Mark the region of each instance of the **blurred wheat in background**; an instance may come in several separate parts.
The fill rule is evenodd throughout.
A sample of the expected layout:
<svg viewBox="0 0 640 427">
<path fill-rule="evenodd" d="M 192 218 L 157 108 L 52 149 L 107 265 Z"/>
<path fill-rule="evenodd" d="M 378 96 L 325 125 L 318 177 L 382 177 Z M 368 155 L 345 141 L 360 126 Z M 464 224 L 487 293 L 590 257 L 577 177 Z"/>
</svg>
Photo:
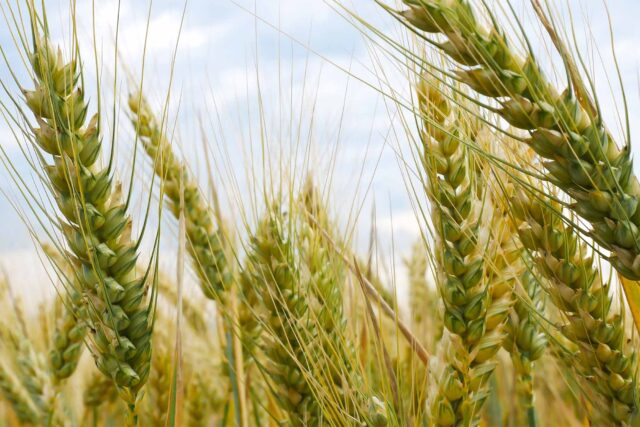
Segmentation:
<svg viewBox="0 0 640 427">
<path fill-rule="evenodd" d="M 153 2 L 70 3 L 2 0 L 0 107 L 1 216 L 14 234 L 24 229 L 31 257 L 18 256 L 11 237 L 0 235 L 0 305 L 0 425 L 86 426 L 640 426 L 637 345 L 640 313 L 640 185 L 633 167 L 632 139 L 637 129 L 637 92 L 625 89 L 627 71 L 614 51 L 577 23 L 591 19 L 577 1 L 400 0 L 394 3 L 372 0 L 359 5 L 339 1 L 311 2 L 309 13 L 329 25 L 321 41 L 330 44 L 332 28 L 348 28 L 367 54 L 326 55 L 286 26 L 300 23 L 287 0 L 271 5 L 228 2 L 218 10 L 224 23 L 243 15 L 254 27 L 236 38 L 251 42 L 245 54 L 215 55 L 217 62 L 244 60 L 244 68 L 217 82 L 203 58 L 182 58 L 180 48 L 223 38 L 224 24 L 197 32 L 184 23 L 206 5 L 185 2 L 177 15 L 156 17 Z M 609 35 L 619 28 L 603 14 L 597 23 Z M 334 35 L 342 53 L 353 47 Z M 262 64 L 265 49 L 276 61 Z M 186 74 L 181 61 L 195 66 Z"/>
</svg>

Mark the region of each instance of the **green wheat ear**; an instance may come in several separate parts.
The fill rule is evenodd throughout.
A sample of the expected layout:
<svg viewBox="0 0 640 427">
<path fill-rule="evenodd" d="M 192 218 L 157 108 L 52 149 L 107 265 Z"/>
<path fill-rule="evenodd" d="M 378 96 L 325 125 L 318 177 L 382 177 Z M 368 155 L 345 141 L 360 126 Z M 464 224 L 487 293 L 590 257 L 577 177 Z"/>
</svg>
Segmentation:
<svg viewBox="0 0 640 427">
<path fill-rule="evenodd" d="M 109 168 L 99 168 L 98 161 L 102 146 L 98 115 L 86 122 L 89 107 L 84 98 L 84 88 L 74 60 L 64 63 L 61 51 L 53 49 L 48 39 L 38 37 L 34 27 L 34 44 L 30 59 L 35 78 L 35 89 L 24 93 L 27 104 L 35 116 L 38 126 L 33 129 L 33 139 L 43 155 L 43 162 L 50 159 L 44 168 L 61 215 L 59 224 L 70 250 L 69 261 L 74 267 L 82 296 L 82 303 L 87 309 L 89 326 L 91 330 L 91 350 L 100 371 L 114 380 L 121 392 L 122 397 L 133 407 L 141 388 L 146 381 L 150 369 L 152 316 L 151 310 L 146 304 L 148 288 L 146 277 L 136 277 L 137 244 L 131 237 L 132 224 L 121 196 L 121 191 Z"/>
<path fill-rule="evenodd" d="M 41 420 L 39 410 L 31 398 L 28 393 L 15 377 L 11 374 L 9 368 L 0 360 L 0 390 L 4 398 L 9 402 L 20 422 L 36 425 Z"/>
<path fill-rule="evenodd" d="M 259 224 L 256 232 L 251 239 L 251 250 L 245 275 L 249 274 L 259 296 L 261 304 L 264 308 L 264 320 L 271 333 L 267 336 L 263 334 L 263 350 L 268 358 L 267 373 L 275 383 L 277 401 L 288 417 L 288 422 L 293 426 L 316 425 L 320 420 L 320 410 L 305 379 L 303 368 L 307 366 L 307 355 L 300 343 L 299 334 L 305 334 L 305 329 L 298 330 L 297 325 L 305 318 L 308 307 L 305 303 L 299 289 L 300 279 L 295 263 L 292 242 L 288 240 L 283 229 L 286 225 L 278 210 L 277 214 L 270 212 Z"/>
<path fill-rule="evenodd" d="M 170 208 L 175 217 L 184 209 L 187 236 L 189 241 L 188 249 L 192 257 L 200 279 L 199 283 L 205 296 L 210 299 L 225 299 L 224 292 L 229 289 L 233 276 L 225 251 L 225 235 L 220 223 L 216 229 L 212 220 L 213 213 L 200 192 L 197 182 L 174 152 L 170 143 L 141 93 L 135 93 L 129 96 L 129 106 L 133 124 L 146 152 L 153 161 L 155 172 L 161 179 L 164 185 L 164 193 L 170 201 Z M 183 192 L 184 205 L 181 204 L 181 188 Z"/>
<path fill-rule="evenodd" d="M 343 292 L 346 287 L 347 269 L 343 261 L 334 248 L 329 247 L 327 235 L 333 240 L 336 232 L 318 190 L 309 178 L 301 194 L 301 207 L 305 211 L 300 213 L 300 219 L 297 232 L 299 241 L 296 246 L 301 258 L 300 265 L 304 270 L 302 281 L 310 314 L 318 325 L 311 325 L 319 330 L 310 332 L 312 339 L 306 346 L 306 352 L 315 355 L 311 364 L 329 378 L 330 384 L 325 387 L 335 389 L 335 393 L 342 398 L 337 403 L 353 422 L 360 421 L 369 425 L 382 427 L 389 424 L 385 406 L 379 398 L 359 390 L 365 384 L 355 365 L 356 357 L 353 343 L 349 342 L 346 332 L 347 319 L 344 313 Z M 349 389 L 356 394 L 354 403 L 348 400 Z"/>
<path fill-rule="evenodd" d="M 55 381 L 59 383 L 68 378 L 75 372 L 84 348 L 84 342 L 87 332 L 87 309 L 82 303 L 81 287 L 68 260 L 51 245 L 43 245 L 43 250 L 53 263 L 55 268 L 60 271 L 65 283 L 64 288 L 66 294 L 60 297 L 61 303 L 60 308 L 52 338 L 51 350 L 49 355 L 50 367 Z"/>
<path fill-rule="evenodd" d="M 581 242 L 571 228 L 567 227 L 553 206 L 549 206 L 520 190 L 513 197 L 511 202 L 522 242 L 531 252 L 540 275 L 549 282 L 548 291 L 554 304 L 566 316 L 560 330 L 569 340 L 575 342 L 579 349 L 575 361 L 575 365 L 586 384 L 605 400 L 607 407 L 599 408 L 601 412 L 608 413 L 612 421 L 618 423 L 627 423 L 638 410 L 637 355 L 626 341 L 623 316 L 612 309 L 612 300 L 608 284 L 603 281 L 602 273 L 598 269 L 585 244 Z"/>
<path fill-rule="evenodd" d="M 451 337 L 451 344 L 446 354 L 446 367 L 439 379 L 437 394 L 431 398 L 431 420 L 436 426 L 471 425 L 478 421 L 479 412 L 488 395 L 487 382 L 496 367 L 494 356 L 501 346 L 504 334 L 502 328 L 511 306 L 512 279 L 499 282 L 489 280 L 485 254 L 488 249 L 488 232 L 492 232 L 492 225 L 487 217 L 487 197 L 478 181 L 480 177 L 463 141 L 474 141 L 477 136 L 477 125 L 452 108 L 441 92 L 423 79 L 418 84 L 419 105 L 424 125 L 422 137 L 423 147 L 423 166 L 427 176 L 426 191 L 432 203 L 432 214 L 436 239 L 436 260 L 438 289 L 444 304 L 444 324 Z"/>
<path fill-rule="evenodd" d="M 640 184 L 634 173 L 629 145 L 620 150 L 603 123 L 599 111 L 577 98 L 571 86 L 559 94 L 545 77 L 531 52 L 522 58 L 511 49 L 501 29 L 494 26 L 487 28 L 480 21 L 467 0 L 403 0 L 410 8 L 400 13 L 406 23 L 424 32 L 444 35 L 445 42 L 430 41 L 461 66 L 455 73 L 456 78 L 480 94 L 494 99 L 501 105 L 497 113 L 512 126 L 528 131 L 530 136 L 525 142 L 543 158 L 548 178 L 574 200 L 571 209 L 592 224 L 591 236 L 604 248 L 611 251 L 610 262 L 624 276 L 633 280 L 640 280 Z"/>
</svg>

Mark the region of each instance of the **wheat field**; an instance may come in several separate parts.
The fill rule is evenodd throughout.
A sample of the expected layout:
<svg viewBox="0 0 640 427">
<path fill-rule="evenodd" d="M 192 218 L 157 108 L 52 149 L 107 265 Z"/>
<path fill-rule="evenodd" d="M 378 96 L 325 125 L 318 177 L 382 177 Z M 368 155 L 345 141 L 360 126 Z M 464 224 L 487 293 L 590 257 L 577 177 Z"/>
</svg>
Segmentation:
<svg viewBox="0 0 640 427">
<path fill-rule="evenodd" d="M 264 63 L 259 50 L 216 55 L 217 63 L 250 58 L 245 82 L 232 72 L 219 84 L 195 54 L 192 66 L 205 80 L 183 74 L 181 50 L 226 33 L 223 25 L 201 33 L 182 25 L 199 10 L 185 2 L 176 17 L 153 18 L 154 6 L 115 1 L 111 10 L 93 2 L 1 0 L 0 155 L 4 217 L 17 219 L 29 244 L 19 250 L 0 252 L 0 426 L 528 426 L 640 426 L 640 389 L 637 376 L 640 317 L 640 185 L 632 163 L 638 99 L 616 54 L 611 16 L 583 17 L 587 27 L 576 24 L 585 7 L 549 0 L 368 0 L 362 5 L 330 0 L 309 8 L 323 22 L 334 22 L 321 41 L 347 44 L 335 29 L 344 24 L 364 43 L 366 55 L 331 59 L 314 48 L 311 30 L 306 42 L 286 30 L 287 18 L 277 6 L 228 2 L 256 27 L 239 35 L 278 55 L 276 68 Z M 604 52 L 593 31 L 605 31 L 612 39 Z M 139 11 L 137 36 L 124 24 Z M 247 93 L 234 93 L 232 81 L 240 82 Z M 230 115 L 223 106 L 233 102 L 238 106 Z M 380 182 L 390 188 L 380 201 Z"/>
</svg>

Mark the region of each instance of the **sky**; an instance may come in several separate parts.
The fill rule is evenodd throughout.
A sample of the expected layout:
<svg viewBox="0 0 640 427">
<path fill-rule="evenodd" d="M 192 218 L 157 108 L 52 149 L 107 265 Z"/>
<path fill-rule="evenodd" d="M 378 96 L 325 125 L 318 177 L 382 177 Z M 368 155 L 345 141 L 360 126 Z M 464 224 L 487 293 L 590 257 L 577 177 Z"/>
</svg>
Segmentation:
<svg viewBox="0 0 640 427">
<path fill-rule="evenodd" d="M 114 78 L 115 62 L 114 53 L 117 1 L 103 0 L 92 10 L 90 1 L 79 1 L 77 12 L 88 81 L 97 82 L 91 40 L 95 32 L 105 102 L 113 98 L 114 89 L 123 109 L 118 111 L 117 130 L 109 130 L 118 136 L 119 174 L 128 179 L 133 143 L 123 99 L 140 81 L 153 106 L 161 112 L 170 93 L 166 117 L 167 129 L 204 185 L 209 163 L 229 216 L 243 216 L 234 205 L 251 205 L 248 188 L 257 184 L 250 176 L 268 179 L 257 154 L 265 145 L 271 151 L 304 147 L 298 155 L 303 166 L 291 173 L 304 176 L 306 169 L 331 180 L 324 182 L 334 211 L 342 215 L 343 226 L 350 229 L 357 218 L 356 241 L 360 248 L 365 248 L 373 216 L 381 239 L 381 253 L 403 255 L 418 236 L 419 228 L 403 177 L 406 168 L 396 154 L 408 147 L 393 111 L 377 89 L 381 84 L 372 70 L 382 62 L 388 79 L 402 94 L 409 90 L 405 73 L 381 59 L 381 49 L 363 36 L 359 29 L 323 0 L 191 0 L 186 3 L 174 0 L 154 0 L 150 8 L 147 1 L 122 0 L 120 5 L 118 75 Z M 569 0 L 581 53 L 593 55 L 595 81 L 608 124 L 615 128 L 621 98 L 612 69 L 610 32 L 603 2 L 594 0 Z M 633 0 L 608 1 L 616 52 L 632 116 L 639 114 L 640 32 L 636 26 L 640 15 L 640 2 Z M 17 263 L 33 263 L 33 242 L 16 209 L 26 209 L 19 191 L 0 166 L 0 264 L 11 267 Z M 403 39 L 405 32 L 369 0 L 353 0 L 343 2 L 394 38 Z M 68 1 L 46 1 L 54 40 L 68 47 Z M 0 144 L 16 168 L 29 180 L 34 177 L 6 123 L 0 120 Z M 29 86 L 7 27 L 0 24 L 0 44 L 24 85 Z M 515 11 L 525 22 L 531 18 L 525 0 L 513 2 Z M 149 171 L 137 167 L 134 183 L 143 192 Z M 12 90 L 17 90 L 5 64 L 0 65 L 0 79 Z M 142 197 L 133 208 L 143 212 L 145 202 Z M 24 269 L 26 276 L 15 280 L 30 281 L 30 269 Z M 596 53 L 602 55 L 605 66 L 599 66 Z M 496 10 L 505 3 L 495 0 Z M 640 135 L 635 123 L 632 135 Z M 0 93 L 3 102 L 8 102 L 6 94 Z M 611 88 L 603 73 L 609 73 Z M 566 20 L 569 13 L 558 11 Z M 4 9 L 8 0 L 0 0 Z"/>
</svg>

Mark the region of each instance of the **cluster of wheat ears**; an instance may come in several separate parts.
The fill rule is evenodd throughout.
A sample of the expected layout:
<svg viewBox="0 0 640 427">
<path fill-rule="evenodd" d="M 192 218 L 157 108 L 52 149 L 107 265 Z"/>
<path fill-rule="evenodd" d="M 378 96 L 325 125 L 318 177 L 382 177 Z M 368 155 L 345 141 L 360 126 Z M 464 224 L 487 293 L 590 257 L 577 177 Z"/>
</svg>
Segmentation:
<svg viewBox="0 0 640 427">
<path fill-rule="evenodd" d="M 640 186 L 633 170 L 628 127 L 617 138 L 604 121 L 588 66 L 553 18 L 548 4 L 530 1 L 537 21 L 560 60 L 553 71 L 564 78 L 548 79 L 515 11 L 507 32 L 486 2 L 462 0 L 404 0 L 393 6 L 379 5 L 406 30 L 403 44 L 370 26 L 346 8 L 337 8 L 406 70 L 410 99 L 380 90 L 402 113 L 395 115 L 413 154 L 402 161 L 413 184 L 407 186 L 423 228 L 405 262 L 408 303 L 402 303 L 375 264 L 358 256 L 322 186 L 323 175 L 298 181 L 276 171 L 282 182 L 270 182 L 254 193 L 253 220 L 219 201 L 211 178 L 208 189 L 178 149 L 162 108 L 147 101 L 138 81 L 131 84 L 123 103 L 116 92 L 113 112 L 103 109 L 100 84 L 95 105 L 86 96 L 96 88 L 84 77 L 94 58 L 81 58 L 73 12 L 69 47 L 54 44 L 45 8 L 27 0 L 24 5 L 8 3 L 1 7 L 14 44 L 0 47 L 8 71 L 0 103 L 3 118 L 20 150 L 0 150 L 0 159 L 22 202 L 15 202 L 53 278 L 55 297 L 38 307 L 24 307 L 7 276 L 1 282 L 0 357 L 0 425 L 283 426 L 435 426 L 640 425 L 636 329 L 640 320 Z M 132 138 L 117 143 L 142 157 L 139 168 L 152 167 L 140 195 L 134 193 L 133 178 L 119 179 L 113 119 L 121 103 Z M 177 247 L 177 275 L 162 273 L 161 230 L 168 225 Z M 16 151 L 31 168 L 30 178 L 17 166 Z M 185 276 L 198 283 L 197 293 L 185 290 Z M 282 164 L 267 158 L 265 168 L 277 169 Z M 23 62 L 9 60 L 13 47 Z M 138 196 L 144 208 L 133 207 Z"/>
</svg>

